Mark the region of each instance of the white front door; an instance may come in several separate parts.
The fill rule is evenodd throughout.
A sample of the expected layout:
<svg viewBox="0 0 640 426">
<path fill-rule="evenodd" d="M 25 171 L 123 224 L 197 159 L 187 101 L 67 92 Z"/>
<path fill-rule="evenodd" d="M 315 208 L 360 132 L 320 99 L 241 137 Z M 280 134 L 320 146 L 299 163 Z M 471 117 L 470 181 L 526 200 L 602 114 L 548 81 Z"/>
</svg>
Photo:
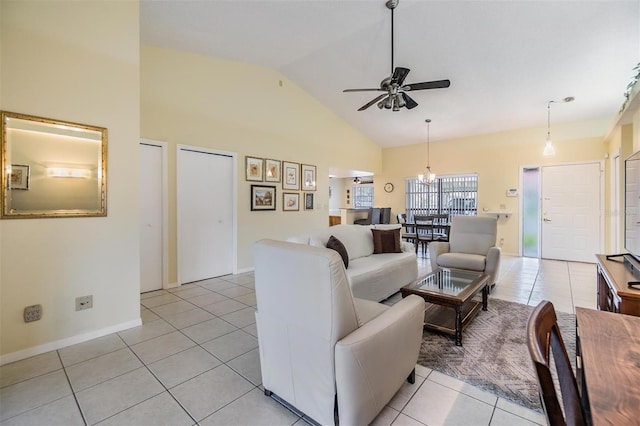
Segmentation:
<svg viewBox="0 0 640 426">
<path fill-rule="evenodd" d="M 164 194 L 163 181 L 163 146 L 155 144 L 149 144 L 142 142 L 140 146 L 140 230 L 141 234 L 140 241 L 140 292 L 147 292 L 163 288 L 164 282 L 164 256 L 163 233 L 163 200 Z"/>
<path fill-rule="evenodd" d="M 178 152 L 177 177 L 178 253 L 178 278 L 180 284 L 192 282 L 233 273 L 234 249 L 234 233 L 233 229 L 234 211 L 234 170 L 235 158 L 231 155 L 222 154 L 201 148 L 189 147 L 179 147 Z"/>
<path fill-rule="evenodd" d="M 601 180 L 600 163 L 542 166 L 542 221 L 541 225 L 542 233 L 542 258 L 595 263 L 595 254 L 601 252 Z"/>
</svg>

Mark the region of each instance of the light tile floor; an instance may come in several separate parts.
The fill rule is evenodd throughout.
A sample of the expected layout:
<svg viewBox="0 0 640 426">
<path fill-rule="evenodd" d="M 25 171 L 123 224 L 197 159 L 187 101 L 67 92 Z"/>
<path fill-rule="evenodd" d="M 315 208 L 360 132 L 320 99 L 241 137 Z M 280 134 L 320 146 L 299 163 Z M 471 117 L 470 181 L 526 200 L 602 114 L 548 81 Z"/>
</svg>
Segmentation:
<svg viewBox="0 0 640 426">
<path fill-rule="evenodd" d="M 0 425 L 230 425 L 283 425 L 302 424 L 305 420 L 262 393 L 254 313 L 256 303 L 253 273 L 247 273 L 208 280 L 172 289 L 142 294 L 141 304 L 142 326 L 50 352 L 0 367 Z M 374 425 L 522 425 L 545 424 L 544 416 L 432 370 L 417 365 L 417 381 L 412 385 L 406 383 L 375 420 Z M 572 312 L 575 306 L 596 307 L 595 265 L 504 256 L 499 283 L 490 297 L 534 305 L 544 298 L 552 301 L 558 310 Z M 427 259 L 418 258 L 419 268 L 422 273 L 431 270 Z"/>
</svg>

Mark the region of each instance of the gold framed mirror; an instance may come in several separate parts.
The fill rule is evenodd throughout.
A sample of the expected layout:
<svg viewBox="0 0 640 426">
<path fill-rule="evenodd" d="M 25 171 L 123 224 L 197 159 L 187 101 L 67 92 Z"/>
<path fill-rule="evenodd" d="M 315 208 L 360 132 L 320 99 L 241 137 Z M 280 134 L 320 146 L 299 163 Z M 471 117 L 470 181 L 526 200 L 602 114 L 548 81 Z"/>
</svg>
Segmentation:
<svg viewBox="0 0 640 426">
<path fill-rule="evenodd" d="M 0 149 L 1 155 L 2 185 L 0 217 L 4 219 L 11 218 L 41 218 L 106 216 L 107 174 L 107 129 L 99 127 L 4 111 L 0 111 L 1 117 Z"/>
</svg>

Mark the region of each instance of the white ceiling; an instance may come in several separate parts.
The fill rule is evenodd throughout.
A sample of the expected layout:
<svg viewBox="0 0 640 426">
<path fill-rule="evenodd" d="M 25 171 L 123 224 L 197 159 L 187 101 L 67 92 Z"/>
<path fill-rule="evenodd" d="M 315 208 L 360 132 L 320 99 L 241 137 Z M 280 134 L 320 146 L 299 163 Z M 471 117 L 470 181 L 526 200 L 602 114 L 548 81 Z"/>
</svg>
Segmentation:
<svg viewBox="0 0 640 426">
<path fill-rule="evenodd" d="M 594 118 L 615 117 L 624 99 L 622 95 L 635 72 L 631 70 L 640 60 L 640 0 L 562 1 L 479 0 L 469 1 L 401 0 L 395 12 L 395 65 L 411 68 L 406 84 L 450 78 L 451 88 L 410 92 L 420 106 L 411 110 L 379 110 L 375 105 L 362 113 L 356 110 L 376 96 L 378 92 L 342 93 L 344 88 L 377 88 L 382 79 L 390 74 L 390 11 L 385 6 L 385 0 L 208 0 L 141 0 L 142 43 L 271 67 L 279 71 L 375 142 L 384 147 L 422 143 L 426 138 L 426 118 L 431 118 L 431 141 L 513 129 L 547 125 L 547 101 L 575 96 L 574 103 L 551 105 L 552 124 Z"/>
</svg>

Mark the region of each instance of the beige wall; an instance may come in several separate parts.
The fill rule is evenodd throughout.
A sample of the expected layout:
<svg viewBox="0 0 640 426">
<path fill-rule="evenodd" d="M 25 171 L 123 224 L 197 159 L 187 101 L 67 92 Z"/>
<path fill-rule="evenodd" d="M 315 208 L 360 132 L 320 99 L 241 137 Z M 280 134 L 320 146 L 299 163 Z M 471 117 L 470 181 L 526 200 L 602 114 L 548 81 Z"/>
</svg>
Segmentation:
<svg viewBox="0 0 640 426">
<path fill-rule="evenodd" d="M 141 84 L 142 138 L 168 142 L 169 150 L 169 283 L 175 283 L 177 275 L 177 258 L 175 164 L 177 144 L 192 145 L 237 153 L 238 163 L 238 232 L 237 269 L 242 270 L 253 267 L 252 246 L 255 241 L 262 238 L 282 238 L 301 233 L 311 227 L 327 226 L 329 211 L 328 184 L 329 166 L 350 169 L 381 171 L 381 149 L 279 73 L 271 69 L 150 46 L 141 46 Z M 250 211 L 250 183 L 244 180 L 245 155 L 317 165 L 317 187 L 314 211 L 281 212 L 282 192 L 280 184 L 277 185 L 277 212 Z"/>
<path fill-rule="evenodd" d="M 513 213 L 512 217 L 499 219 L 498 240 L 504 239 L 503 247 L 504 253 L 517 254 L 519 250 L 520 197 L 506 197 L 507 188 L 520 188 L 520 167 L 589 161 L 602 161 L 608 149 L 602 141 L 604 133 L 611 121 L 607 119 L 603 119 L 554 126 L 552 135 L 557 154 L 553 157 L 542 157 L 547 128 L 523 129 L 430 143 L 431 168 L 437 175 L 477 173 L 479 182 L 478 209 L 500 210 L 502 206 Z M 405 210 L 405 178 L 414 177 L 426 167 L 426 144 L 383 149 L 383 171 L 375 180 L 375 206 L 387 205 L 393 207 L 392 217 Z M 396 189 L 391 193 L 385 193 L 383 187 L 385 182 L 392 182 Z"/>
<path fill-rule="evenodd" d="M 138 205 L 139 79 L 139 8 L 137 2 L 61 1 L 34 2 L 1 0 L 0 5 L 0 109 L 109 128 L 108 173 L 108 216 L 103 218 L 13 219 L 0 221 L 0 363 L 135 325 L 139 322 L 139 209 Z M 33 304 L 43 304 L 43 319 L 26 325 L 22 318 L 23 308 Z M 75 297 L 93 294 L 94 309 L 75 312 Z"/>
</svg>

